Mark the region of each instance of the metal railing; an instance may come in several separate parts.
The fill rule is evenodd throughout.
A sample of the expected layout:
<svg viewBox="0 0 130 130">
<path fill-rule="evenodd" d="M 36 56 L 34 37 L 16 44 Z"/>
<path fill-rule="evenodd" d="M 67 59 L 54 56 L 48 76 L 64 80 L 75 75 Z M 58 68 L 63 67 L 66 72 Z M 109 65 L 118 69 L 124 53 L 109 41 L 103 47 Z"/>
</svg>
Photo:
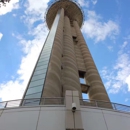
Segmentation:
<svg viewBox="0 0 130 130">
<path fill-rule="evenodd" d="M 26 106 L 31 106 L 46 105 L 65 105 L 65 98 L 63 97 L 47 98 L 47 97 L 45 98 L 38 98 L 24 99 L 14 100 L 2 102 L 0 102 L 0 109 L 15 107 Z M 101 108 L 112 109 L 118 111 L 125 112 L 129 112 L 130 114 L 130 106 L 114 103 L 110 102 L 100 101 L 94 100 L 84 99 L 80 99 L 80 105 L 83 106 L 88 106 Z"/>
<path fill-rule="evenodd" d="M 30 106 L 45 105 L 64 105 L 65 103 L 64 98 L 62 97 L 58 98 L 38 98 L 24 99 L 14 100 L 2 102 L 0 102 L 0 109 L 7 108 L 15 107 L 26 106 Z"/>
<path fill-rule="evenodd" d="M 84 99 L 80 99 L 80 105 L 83 106 L 87 106 L 96 107 L 103 108 L 112 109 L 117 111 L 128 112 L 130 113 L 130 106 L 119 104 L 110 102 L 100 101 L 94 100 Z"/>
</svg>

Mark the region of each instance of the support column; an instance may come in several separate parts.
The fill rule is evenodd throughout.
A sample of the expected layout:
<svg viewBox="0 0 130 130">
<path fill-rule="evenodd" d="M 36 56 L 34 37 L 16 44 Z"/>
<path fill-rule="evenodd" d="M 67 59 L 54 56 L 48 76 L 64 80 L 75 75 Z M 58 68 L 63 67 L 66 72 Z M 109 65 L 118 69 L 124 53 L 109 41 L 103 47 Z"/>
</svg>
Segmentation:
<svg viewBox="0 0 130 130">
<path fill-rule="evenodd" d="M 68 17 L 66 16 L 65 15 L 64 24 L 64 41 L 63 56 L 63 77 L 62 75 L 63 79 L 63 95 L 65 95 L 66 90 L 77 90 L 79 93 L 80 97 L 82 97 L 81 90 L 80 82 L 79 81 L 79 77 L 77 65 L 76 60 L 74 49 L 73 41 L 71 31 L 70 21 Z"/>
<path fill-rule="evenodd" d="M 51 54 L 50 62 L 49 63 L 48 70 L 45 83 L 42 97 L 61 97 L 61 61 L 62 55 L 63 33 L 64 17 L 64 9 L 61 9 L 60 12 L 57 13 L 56 17 L 58 16 L 59 18 L 59 20 L 55 22 L 58 22 L 57 25 L 53 24 L 52 29 L 53 27 L 53 26 L 57 26 L 57 29 L 55 35 L 53 46 Z M 56 19 L 56 18 L 55 18 L 54 23 Z"/>
<path fill-rule="evenodd" d="M 83 128 L 82 119 L 80 107 L 80 103 L 78 91 L 68 91 L 67 89 L 65 96 L 66 107 L 66 111 L 65 124 L 66 130 L 84 130 Z M 74 113 L 72 110 L 72 103 L 75 103 L 76 105 L 76 110 Z"/>
<path fill-rule="evenodd" d="M 101 79 L 97 69 L 94 62 L 89 50 L 84 39 L 78 24 L 77 21 L 75 21 L 73 22 L 77 35 L 78 45 L 79 43 L 80 47 L 83 57 L 86 68 L 86 72 L 85 77 L 87 83 L 88 81 L 90 85 L 89 92 L 88 92 L 90 100 L 92 99 L 99 100 L 110 101 L 107 93 Z"/>
</svg>

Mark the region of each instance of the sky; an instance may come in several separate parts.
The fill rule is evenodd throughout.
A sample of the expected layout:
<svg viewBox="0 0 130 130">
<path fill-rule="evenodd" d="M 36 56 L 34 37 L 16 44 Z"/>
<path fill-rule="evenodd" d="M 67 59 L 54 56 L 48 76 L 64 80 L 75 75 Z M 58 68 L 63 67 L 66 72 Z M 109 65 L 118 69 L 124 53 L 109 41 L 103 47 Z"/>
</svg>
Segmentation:
<svg viewBox="0 0 130 130">
<path fill-rule="evenodd" d="M 130 23 L 130 16 L 129 14 L 130 10 L 129 6 L 130 2 L 129 0 L 76 0 L 80 5 L 84 12 L 85 18 L 84 23 L 81 29 L 88 46 L 90 50 L 97 67 L 107 91 L 111 101 L 122 104 L 130 105 Z M 39 2 L 36 0 L 11 0 L 9 4 L 8 2 L 5 8 L 3 5 L 0 9 L 0 101 L 4 101 L 17 99 L 21 99 L 25 90 L 40 51 L 43 45 L 47 35 L 49 31 L 47 28 L 45 18 L 46 10 L 48 6 L 52 1 L 48 0 L 40 0 Z"/>
</svg>

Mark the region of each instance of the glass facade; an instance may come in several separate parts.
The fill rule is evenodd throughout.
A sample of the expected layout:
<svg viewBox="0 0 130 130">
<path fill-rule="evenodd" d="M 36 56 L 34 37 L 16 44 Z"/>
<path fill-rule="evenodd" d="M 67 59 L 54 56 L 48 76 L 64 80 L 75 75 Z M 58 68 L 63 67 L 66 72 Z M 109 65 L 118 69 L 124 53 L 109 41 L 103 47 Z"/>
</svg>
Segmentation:
<svg viewBox="0 0 130 130">
<path fill-rule="evenodd" d="M 46 40 L 43 48 L 40 55 L 34 70 L 30 80 L 26 91 L 24 95 L 24 99 L 23 103 L 21 104 L 26 105 L 32 105 L 34 101 L 34 103 L 35 105 L 40 103 L 40 100 L 35 98 L 41 98 L 43 89 L 44 89 L 44 84 L 47 72 L 48 67 L 51 54 L 52 48 L 53 45 L 56 32 L 60 17 L 60 12 L 62 11 L 58 11 L 58 12 L 55 19 L 51 29 L 48 36 Z M 24 100 L 26 99 L 31 99 L 29 98 L 34 98 L 31 100 Z"/>
</svg>

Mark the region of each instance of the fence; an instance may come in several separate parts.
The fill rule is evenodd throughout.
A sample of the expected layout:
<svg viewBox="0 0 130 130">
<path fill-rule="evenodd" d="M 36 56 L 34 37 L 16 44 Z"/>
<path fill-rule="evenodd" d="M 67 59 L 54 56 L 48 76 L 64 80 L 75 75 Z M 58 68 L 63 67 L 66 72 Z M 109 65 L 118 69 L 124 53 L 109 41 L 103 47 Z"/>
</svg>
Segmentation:
<svg viewBox="0 0 130 130">
<path fill-rule="evenodd" d="M 0 102 L 0 109 L 5 108 L 15 107 L 24 106 L 29 106 L 44 105 L 64 105 L 64 98 L 60 97 L 61 98 L 39 98 L 41 99 L 37 98 L 27 99 L 14 100 L 10 101 Z"/>
<path fill-rule="evenodd" d="M 0 109 L 13 107 L 26 106 L 30 106 L 45 105 L 64 105 L 65 103 L 65 98 L 61 97 L 57 98 L 39 98 L 41 99 L 37 98 L 27 99 L 14 100 L 10 101 L 0 102 Z M 130 106 L 128 106 L 120 104 L 110 102 L 100 101 L 92 100 L 84 99 L 80 99 L 80 105 L 83 106 L 88 106 L 95 107 L 104 108 L 111 109 L 124 112 L 130 112 Z"/>
<path fill-rule="evenodd" d="M 110 102 L 100 101 L 92 100 L 84 99 L 80 99 L 80 105 L 85 106 L 89 106 L 102 108 L 106 108 L 115 110 L 125 112 L 130 112 L 130 106 L 128 106 L 120 104 Z"/>
</svg>

